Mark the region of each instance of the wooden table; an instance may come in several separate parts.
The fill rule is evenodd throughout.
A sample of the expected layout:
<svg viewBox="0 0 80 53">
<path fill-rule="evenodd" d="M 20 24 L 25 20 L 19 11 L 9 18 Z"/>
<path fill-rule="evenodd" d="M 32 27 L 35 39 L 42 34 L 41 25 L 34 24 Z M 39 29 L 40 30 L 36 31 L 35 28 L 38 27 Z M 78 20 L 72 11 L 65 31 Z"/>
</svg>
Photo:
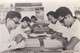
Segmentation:
<svg viewBox="0 0 80 53">
<path fill-rule="evenodd" d="M 45 37 L 37 37 L 40 43 L 40 47 L 27 47 L 19 49 L 8 51 L 1 52 L 4 53 L 61 53 L 61 50 L 56 50 L 44 48 L 44 44 L 43 39 L 44 41 Z"/>
<path fill-rule="evenodd" d="M 1 53 L 61 53 L 61 51 L 59 50 L 51 50 L 44 48 L 40 48 L 42 47 L 38 48 L 34 47 L 36 48 L 26 48 L 18 49 L 10 51 L 5 51 Z"/>
</svg>

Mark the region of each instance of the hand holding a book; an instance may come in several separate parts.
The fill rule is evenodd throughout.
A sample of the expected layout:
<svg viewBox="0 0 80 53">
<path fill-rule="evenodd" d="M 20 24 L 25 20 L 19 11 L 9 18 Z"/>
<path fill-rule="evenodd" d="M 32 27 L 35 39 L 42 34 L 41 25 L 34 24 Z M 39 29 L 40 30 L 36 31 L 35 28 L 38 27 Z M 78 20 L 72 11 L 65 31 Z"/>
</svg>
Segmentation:
<svg viewBox="0 0 80 53">
<path fill-rule="evenodd" d="M 14 41 L 15 40 L 17 44 L 21 42 L 24 38 L 21 34 L 19 34 L 15 37 Z"/>
</svg>

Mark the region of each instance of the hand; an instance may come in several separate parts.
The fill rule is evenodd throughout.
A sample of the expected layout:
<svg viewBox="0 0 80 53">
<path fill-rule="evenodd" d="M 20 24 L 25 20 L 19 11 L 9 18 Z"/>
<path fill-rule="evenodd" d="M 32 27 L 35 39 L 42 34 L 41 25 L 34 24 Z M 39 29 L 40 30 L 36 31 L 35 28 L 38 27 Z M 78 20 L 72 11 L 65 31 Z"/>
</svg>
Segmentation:
<svg viewBox="0 0 80 53">
<path fill-rule="evenodd" d="M 56 33 L 54 33 L 53 35 L 52 33 L 51 39 L 57 38 L 56 37 Z"/>
<path fill-rule="evenodd" d="M 15 38 L 16 43 L 20 43 L 23 39 L 23 36 L 20 34 L 18 34 Z"/>
</svg>

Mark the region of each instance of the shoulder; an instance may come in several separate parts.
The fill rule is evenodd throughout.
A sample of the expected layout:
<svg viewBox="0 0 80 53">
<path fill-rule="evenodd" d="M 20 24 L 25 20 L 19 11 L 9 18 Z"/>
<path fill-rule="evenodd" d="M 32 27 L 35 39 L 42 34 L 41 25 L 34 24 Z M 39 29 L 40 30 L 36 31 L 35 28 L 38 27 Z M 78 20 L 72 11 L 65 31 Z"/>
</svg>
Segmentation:
<svg viewBox="0 0 80 53">
<path fill-rule="evenodd" d="M 5 24 L 0 24 L 0 29 L 7 29 L 7 28 Z"/>
</svg>

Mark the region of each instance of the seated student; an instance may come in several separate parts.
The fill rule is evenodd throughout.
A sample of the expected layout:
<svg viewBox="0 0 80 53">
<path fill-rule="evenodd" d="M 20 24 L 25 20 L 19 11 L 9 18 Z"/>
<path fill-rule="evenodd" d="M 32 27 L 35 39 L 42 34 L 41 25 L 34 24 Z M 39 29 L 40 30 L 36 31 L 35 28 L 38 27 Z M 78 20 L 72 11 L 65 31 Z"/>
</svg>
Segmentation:
<svg viewBox="0 0 80 53">
<path fill-rule="evenodd" d="M 51 22 L 48 27 L 54 31 L 57 31 L 57 22 L 58 20 L 56 15 L 55 12 L 51 11 L 47 13 L 48 20 Z"/>
<path fill-rule="evenodd" d="M 21 36 L 22 37 L 22 41 L 11 49 L 24 48 L 26 44 L 25 42 L 28 39 L 29 35 L 31 33 L 31 30 L 29 26 L 30 20 L 29 17 L 26 16 L 22 18 L 20 25 L 15 30 L 11 31 L 11 35 L 15 37 L 14 39 L 16 38 L 16 36 L 20 38 L 19 36 Z M 20 35 L 18 36 L 18 35 Z M 16 40 L 17 40 L 17 39 Z"/>
<path fill-rule="evenodd" d="M 62 28 L 66 29 L 66 27 L 62 26 L 58 20 L 58 14 L 57 16 L 56 12 L 51 11 L 47 13 L 48 20 L 51 22 L 48 27 L 51 29 L 53 29 L 55 31 L 61 32 L 66 31 L 60 28 Z"/>
<path fill-rule="evenodd" d="M 63 44 L 67 42 L 66 41 L 64 37 L 62 37 L 62 33 L 58 30 L 56 29 L 61 26 L 56 25 L 59 23 L 57 23 L 58 19 L 56 13 L 52 11 L 51 11 L 47 13 L 48 20 L 52 23 L 49 25 L 49 29 L 50 28 L 54 31 L 56 31 L 56 33 L 54 33 L 52 38 L 54 38 L 54 37 L 61 41 L 62 41 L 63 45 L 65 45 Z M 61 28 L 60 27 L 60 29 L 61 29 Z"/>
<path fill-rule="evenodd" d="M 1 24 L 0 27 L 0 52 L 7 50 L 11 47 L 21 42 L 22 41 L 22 37 L 20 36 L 21 39 L 20 40 L 17 36 L 13 41 L 13 38 L 15 37 L 11 36 L 10 31 L 16 28 L 18 23 L 19 23 L 19 21 L 21 18 L 21 14 L 19 12 L 13 11 L 9 11 L 6 15 L 5 24 Z M 16 39 L 17 39 L 17 40 L 16 41 Z"/>
<path fill-rule="evenodd" d="M 37 23 L 37 19 L 34 15 L 32 16 L 31 17 L 31 21 L 30 25 L 29 25 L 31 29 L 35 28 L 36 26 L 38 29 L 39 25 L 35 23 Z"/>
<path fill-rule="evenodd" d="M 31 26 L 35 24 L 33 23 L 36 23 L 37 19 L 34 15 L 32 16 L 31 17 L 31 23 L 30 24 Z"/>
<path fill-rule="evenodd" d="M 27 17 L 24 17 L 21 21 L 21 23 L 22 31 L 28 34 L 28 31 L 30 34 L 31 30 L 30 28 L 29 25 L 31 21 L 29 18 L 30 17 L 25 16 Z"/>
<path fill-rule="evenodd" d="M 74 18 L 72 14 L 72 13 L 69 8 L 65 7 L 61 7 L 57 9 L 56 12 L 56 14 L 57 12 L 59 17 L 58 18 L 61 23 L 66 27 L 68 28 L 68 34 L 67 32 L 68 35 L 66 36 L 70 36 L 67 38 L 70 39 L 68 43 L 66 44 L 65 49 L 69 49 L 67 50 L 73 49 L 78 51 L 76 52 L 80 52 L 80 46 L 79 48 L 80 44 L 80 21 L 79 20 Z M 63 32 L 63 34 L 64 34 L 64 33 Z"/>
<path fill-rule="evenodd" d="M 48 20 L 51 22 L 48 27 L 54 30 L 55 32 L 56 30 L 56 24 L 58 20 L 56 16 L 55 12 L 51 11 L 47 13 Z"/>
<path fill-rule="evenodd" d="M 19 26 L 14 30 L 12 32 L 13 35 L 19 34 L 23 34 L 21 35 L 26 39 L 27 39 L 29 34 L 30 34 L 31 30 L 29 26 L 30 21 L 29 17 L 25 16 L 26 17 L 23 17 Z"/>
<path fill-rule="evenodd" d="M 80 22 L 80 11 L 75 11 L 75 16 Z"/>
</svg>

